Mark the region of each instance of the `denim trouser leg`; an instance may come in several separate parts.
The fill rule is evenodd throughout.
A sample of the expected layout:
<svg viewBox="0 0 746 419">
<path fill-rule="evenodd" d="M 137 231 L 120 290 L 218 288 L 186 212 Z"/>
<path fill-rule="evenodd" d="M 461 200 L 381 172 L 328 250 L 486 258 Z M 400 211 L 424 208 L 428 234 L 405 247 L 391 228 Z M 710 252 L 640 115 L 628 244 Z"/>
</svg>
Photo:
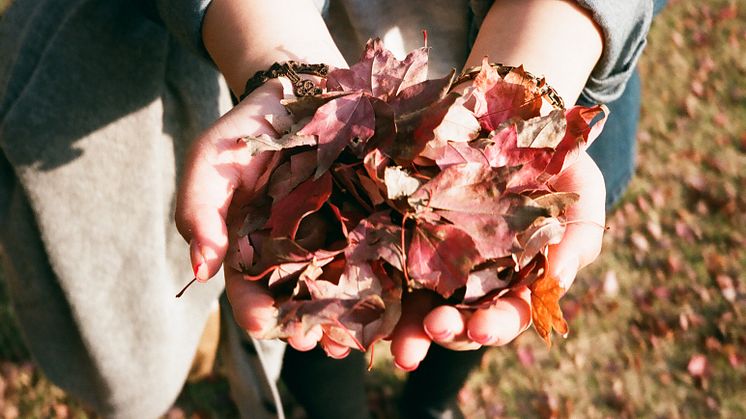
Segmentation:
<svg viewBox="0 0 746 419">
<path fill-rule="evenodd" d="M 606 185 L 606 207 L 607 211 L 620 199 L 628 184 L 634 171 L 636 147 L 636 135 L 640 112 L 640 78 L 638 72 L 635 72 L 629 81 L 623 94 L 620 98 L 608 104 L 610 115 L 601 134 L 587 151 L 602 171 Z"/>
</svg>

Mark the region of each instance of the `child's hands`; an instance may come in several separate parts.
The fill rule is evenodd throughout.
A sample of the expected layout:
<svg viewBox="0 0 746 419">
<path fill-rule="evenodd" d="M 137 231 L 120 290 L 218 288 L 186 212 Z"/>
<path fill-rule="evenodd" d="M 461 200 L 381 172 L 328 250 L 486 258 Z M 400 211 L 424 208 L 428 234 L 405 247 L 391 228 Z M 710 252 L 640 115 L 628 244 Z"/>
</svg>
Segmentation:
<svg viewBox="0 0 746 419">
<path fill-rule="evenodd" d="M 471 315 L 452 306 L 442 305 L 432 308 L 436 303 L 425 293 L 414 293 L 404 304 L 402 318 L 392 336 L 391 351 L 397 365 L 404 370 L 414 370 L 426 354 L 432 341 L 453 350 L 474 350 L 483 345 L 498 346 L 507 344 L 529 327 L 531 321 L 530 290 L 524 289 L 512 292 L 500 299 L 490 308 L 477 310 Z M 566 212 L 569 222 L 561 243 L 550 247 L 548 258 L 549 274 L 559 279 L 565 291 L 570 287 L 578 270 L 592 262 L 600 253 L 605 217 L 605 187 L 601 171 L 584 151 L 577 161 L 558 177 L 553 186 L 559 191 L 579 193 L 580 200 Z"/>
</svg>

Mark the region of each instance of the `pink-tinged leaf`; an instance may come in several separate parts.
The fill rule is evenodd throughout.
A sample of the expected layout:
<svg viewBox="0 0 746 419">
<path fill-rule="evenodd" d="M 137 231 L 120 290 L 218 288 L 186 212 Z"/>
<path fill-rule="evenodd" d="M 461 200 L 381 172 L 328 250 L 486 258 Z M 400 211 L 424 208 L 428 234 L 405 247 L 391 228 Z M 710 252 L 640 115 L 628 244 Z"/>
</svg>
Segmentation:
<svg viewBox="0 0 746 419">
<path fill-rule="evenodd" d="M 503 206 L 499 199 L 505 191 L 506 184 L 515 170 L 508 168 L 494 168 L 476 163 L 448 166 L 408 198 L 411 205 L 416 208 L 423 206 L 433 208 L 471 213 L 488 214 L 501 211 Z"/>
<path fill-rule="evenodd" d="M 356 156 L 362 158 L 368 153 L 376 149 L 390 149 L 397 135 L 397 127 L 395 121 L 395 113 L 393 108 L 387 103 L 381 100 L 371 97 L 369 99 L 373 108 L 375 121 L 374 135 L 370 140 L 353 150 Z"/>
<path fill-rule="evenodd" d="M 533 189 L 541 186 L 549 176 L 544 174 L 545 169 L 552 157 L 552 150 L 545 148 L 519 148 L 517 143 L 518 137 L 516 124 L 506 123 L 493 132 L 484 144 L 484 153 L 492 167 L 513 166 L 521 166 L 507 186 L 513 190 Z"/>
<path fill-rule="evenodd" d="M 304 119 L 312 117 L 315 113 L 317 109 L 332 100 L 353 93 L 352 91 L 333 91 L 323 93 L 320 95 L 315 95 L 296 97 L 281 100 L 281 102 L 293 117 L 293 121 L 297 124 L 301 123 Z"/>
<path fill-rule="evenodd" d="M 407 252 L 407 266 L 409 277 L 415 282 L 428 289 L 434 290 L 446 298 L 450 297 L 454 291 L 466 285 L 469 273 L 473 267 L 482 260 L 471 237 L 463 231 L 452 225 L 446 224 L 432 224 L 428 222 L 418 222 L 412 234 L 411 243 Z"/>
<path fill-rule="evenodd" d="M 553 110 L 548 115 L 535 117 L 527 120 L 515 120 L 517 135 L 517 146 L 521 148 L 546 148 L 555 149 L 564 137 L 566 132 L 567 124 L 563 110 Z"/>
<path fill-rule="evenodd" d="M 374 55 L 371 74 L 371 88 L 373 96 L 386 101 L 390 98 L 392 98 L 405 89 L 419 83 L 424 82 L 427 78 L 428 48 L 420 48 L 413 51 L 408 54 L 403 61 L 399 61 L 389 50 L 382 48 L 379 52 Z"/>
<path fill-rule="evenodd" d="M 609 114 L 608 108 L 603 105 L 598 105 L 591 108 L 576 106 L 566 112 L 567 127 L 565 136 L 557 147 L 553 156 L 546 168 L 547 174 L 556 175 L 575 162 L 581 151 L 585 150 L 590 144 L 600 133 Z M 590 123 L 602 112 L 605 116 L 591 127 Z"/>
<path fill-rule="evenodd" d="M 382 41 L 378 38 L 373 39 L 369 39 L 360 60 L 348 69 L 334 69 L 330 71 L 327 77 L 326 86 L 329 91 L 354 91 L 363 90 L 368 92 L 372 92 L 371 82 L 371 78 L 373 62 L 374 57 L 384 49 Z"/>
<path fill-rule="evenodd" d="M 365 189 L 362 186 L 358 181 L 357 171 L 352 167 L 348 165 L 338 165 L 333 168 L 332 172 L 335 182 L 344 192 L 344 193 L 349 195 L 349 201 L 355 202 L 362 207 L 364 211 L 369 212 L 373 211 L 372 201 L 367 198 Z"/>
<path fill-rule="evenodd" d="M 302 301 L 290 300 L 280 305 L 278 317 L 278 325 L 276 329 L 268 333 L 262 338 L 278 338 L 287 337 L 297 332 L 298 326 L 303 331 L 308 331 L 313 327 L 319 325 L 328 333 L 333 333 L 332 339 L 348 346 L 362 350 L 366 349 L 354 334 L 359 334 L 365 325 L 380 319 L 385 309 L 384 303 L 380 296 L 374 295 L 369 295 L 361 299 L 342 299 L 334 298 Z"/>
<path fill-rule="evenodd" d="M 474 99 L 474 114 L 479 120 L 483 128 L 489 131 L 496 129 L 500 124 L 516 116 L 522 119 L 528 119 L 539 115 L 542 103 L 542 97 L 540 93 L 540 87 L 530 78 L 526 74 L 522 67 L 518 67 L 510 71 L 504 78 L 500 77 L 496 69 L 492 68 L 485 56 L 480 73 L 475 78 L 471 94 Z"/>
<path fill-rule="evenodd" d="M 513 247 L 513 237 L 516 233 L 511 230 L 507 222 L 501 213 L 487 214 L 476 214 L 457 211 L 438 211 L 438 214 L 452 223 L 468 234 L 473 240 L 478 251 L 484 259 L 490 259 L 502 257 L 510 254 Z"/>
<path fill-rule="evenodd" d="M 357 300 L 351 300 L 357 302 L 353 306 L 339 317 L 336 325 L 329 321 L 323 331 L 333 340 L 344 345 L 365 351 L 381 337 L 379 331 L 381 323 L 381 319 L 384 315 L 386 311 L 386 304 L 380 296 L 376 295 L 369 295 Z"/>
<path fill-rule="evenodd" d="M 350 69 L 336 69 L 330 72 L 327 78 L 326 88 L 333 92 L 337 92 L 350 93 L 360 91 L 366 91 L 370 92 L 370 63 L 367 68 L 367 78 L 359 71 L 355 71 L 355 66 Z M 363 66 L 358 66 L 358 69 L 363 69 Z"/>
<path fill-rule="evenodd" d="M 364 162 L 364 167 L 369 177 L 383 190 L 385 190 L 385 185 L 383 180 L 385 173 L 385 168 L 390 164 L 390 159 L 378 149 L 374 149 L 365 155 L 363 162 Z"/>
<path fill-rule="evenodd" d="M 255 248 L 260 248 L 259 257 L 251 268 L 249 272 L 245 272 L 250 279 L 260 279 L 278 269 L 281 265 L 285 265 L 283 269 L 286 272 L 298 272 L 306 265 L 314 261 L 322 265 L 329 262 L 336 256 L 343 252 L 346 246 L 346 242 L 337 242 L 330 244 L 327 248 L 310 251 L 304 248 L 295 241 L 285 237 L 276 238 L 268 237 L 255 244 Z M 254 243 L 253 237 L 252 235 L 252 243 Z"/>
<path fill-rule="evenodd" d="M 311 261 L 305 261 L 303 262 L 297 262 L 283 263 L 276 266 L 271 272 L 268 278 L 268 285 L 271 289 L 280 285 L 286 283 L 291 280 L 297 279 L 299 275 L 307 269 Z"/>
<path fill-rule="evenodd" d="M 390 278 L 377 262 L 351 263 L 347 262 L 337 284 L 325 280 L 323 275 L 318 279 L 311 279 L 306 282 L 313 301 L 287 304 L 285 308 L 296 307 L 297 312 L 290 322 L 302 322 L 305 328 L 318 324 L 322 326 L 327 337 L 343 345 L 362 350 L 366 350 L 376 341 L 389 335 L 398 321 L 401 311 L 401 285 Z"/>
<path fill-rule="evenodd" d="M 333 100 L 319 108 L 311 121 L 303 129 L 298 132 L 299 135 L 316 135 L 318 139 L 318 167 L 316 173 L 316 178 L 328 169 L 344 148 L 354 141 L 364 143 L 374 134 L 375 120 L 373 107 L 367 97 L 361 93 L 356 93 Z"/>
<path fill-rule="evenodd" d="M 309 214 L 318 211 L 325 202 L 330 198 L 332 187 L 331 174 L 325 173 L 317 179 L 310 179 L 305 181 L 299 185 L 291 192 L 272 206 L 272 213 L 267 223 L 266 227 L 271 229 L 271 237 L 287 237 L 294 240 L 297 231 L 302 219 Z"/>
<path fill-rule="evenodd" d="M 427 154 L 435 160 L 439 168 L 444 169 L 449 166 L 468 163 L 475 163 L 487 166 L 491 165 L 482 150 L 472 146 L 468 143 L 452 142 L 448 141 L 445 145 L 436 150 Z"/>
<path fill-rule="evenodd" d="M 433 134 L 432 138 L 426 145 L 425 149 L 421 152 L 421 156 L 426 157 L 432 160 L 437 160 L 441 154 L 441 150 L 449 143 L 465 143 L 474 139 L 478 136 L 480 129 L 479 123 L 470 111 L 464 107 L 462 98 L 457 98 L 455 102 L 448 108 L 447 112 L 438 126 L 433 129 Z"/>
<path fill-rule="evenodd" d="M 456 70 L 454 70 L 443 78 L 423 81 L 423 82 L 410 86 L 400 91 L 394 98 L 388 101 L 397 116 L 405 115 L 419 111 L 435 103 L 445 97 L 449 90 Z"/>
<path fill-rule="evenodd" d="M 384 304 L 383 313 L 377 310 L 367 311 L 348 312 L 339 320 L 345 326 L 343 330 L 337 329 L 333 326 L 325 329 L 329 337 L 340 343 L 353 347 L 353 343 L 358 344 L 367 349 L 378 340 L 387 336 L 392 332 L 401 315 L 401 281 L 393 281 L 383 269 L 380 260 L 355 263 L 349 262 L 339 280 L 338 288 L 340 292 L 338 298 L 346 299 L 348 298 L 362 300 L 372 295 L 381 298 Z"/>
<path fill-rule="evenodd" d="M 253 264 L 254 260 L 254 250 L 249 241 L 248 236 L 238 237 L 235 244 L 231 249 L 226 259 L 226 264 L 232 268 L 240 272 L 248 271 Z"/>
<path fill-rule="evenodd" d="M 316 159 L 316 151 L 311 150 L 292 155 L 289 160 L 281 165 L 273 172 L 269 183 L 268 194 L 275 202 L 284 197 L 294 189 L 301 183 L 309 179 L 313 174 L 316 168 L 317 159 Z"/>
<path fill-rule="evenodd" d="M 548 192 L 538 196 L 532 196 L 535 205 L 546 209 L 549 217 L 557 217 L 564 213 L 567 209 L 578 201 L 579 197 L 578 193 L 568 192 Z"/>
<path fill-rule="evenodd" d="M 501 278 L 501 273 L 508 269 L 508 273 L 513 270 L 513 260 L 509 257 L 498 259 L 485 267 L 476 270 L 470 273 L 467 280 L 466 289 L 463 302 L 467 304 L 475 303 L 493 291 L 507 289 L 510 284 L 511 275 L 502 275 L 506 278 Z"/>
<path fill-rule="evenodd" d="M 422 152 L 431 140 L 442 142 L 447 140 L 464 142 L 474 138 L 478 135 L 479 127 L 470 112 L 464 108 L 459 95 L 455 93 L 450 93 L 436 103 L 417 112 L 404 115 L 397 116 L 397 138 L 391 150 L 382 150 L 397 161 L 412 161 Z"/>
<path fill-rule="evenodd" d="M 402 271 L 403 252 L 401 246 L 401 227 L 393 224 L 391 221 L 389 211 L 375 213 L 361 221 L 355 229 L 349 233 L 349 245 L 345 251 L 346 259 L 352 263 L 360 263 L 382 259 L 400 271 Z"/>
<path fill-rule="evenodd" d="M 263 134 L 257 137 L 245 137 L 243 140 L 250 151 L 250 155 L 254 156 L 265 151 L 277 151 L 296 147 L 305 146 L 316 145 L 316 139 L 311 135 L 302 135 L 290 133 L 277 138 L 274 138 L 266 134 Z"/>
<path fill-rule="evenodd" d="M 397 165 L 393 167 L 386 167 L 384 174 L 384 180 L 386 187 L 387 195 L 388 199 L 406 198 L 417 190 L 421 184 L 420 180 L 410 174 Z"/>
<path fill-rule="evenodd" d="M 518 242 L 523 249 L 518 255 L 518 266 L 522 268 L 536 256 L 539 252 L 544 252 L 547 246 L 551 244 L 556 244 L 560 242 L 565 231 L 565 226 L 560 223 L 556 218 L 550 217 L 537 219 L 534 224 L 525 231 L 517 236 Z"/>
<path fill-rule="evenodd" d="M 289 113 L 285 113 L 283 114 L 271 114 L 265 115 L 265 119 L 273 128 L 278 135 L 284 135 L 290 132 L 293 125 L 293 116 Z"/>
</svg>

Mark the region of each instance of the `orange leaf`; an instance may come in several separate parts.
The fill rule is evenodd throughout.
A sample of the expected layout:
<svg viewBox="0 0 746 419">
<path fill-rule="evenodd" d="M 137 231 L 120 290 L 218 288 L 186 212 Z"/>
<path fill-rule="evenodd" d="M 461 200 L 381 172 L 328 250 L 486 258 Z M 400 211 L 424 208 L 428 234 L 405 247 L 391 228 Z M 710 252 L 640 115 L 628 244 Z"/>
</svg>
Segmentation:
<svg viewBox="0 0 746 419">
<path fill-rule="evenodd" d="M 534 327 L 537 332 L 546 343 L 548 347 L 551 347 L 551 339 L 550 335 L 552 328 L 559 333 L 563 335 L 568 334 L 568 325 L 564 318 L 559 304 L 559 300 L 563 294 L 563 290 L 559 283 L 558 279 L 546 274 L 529 286 L 531 293 L 532 319 Z"/>
</svg>

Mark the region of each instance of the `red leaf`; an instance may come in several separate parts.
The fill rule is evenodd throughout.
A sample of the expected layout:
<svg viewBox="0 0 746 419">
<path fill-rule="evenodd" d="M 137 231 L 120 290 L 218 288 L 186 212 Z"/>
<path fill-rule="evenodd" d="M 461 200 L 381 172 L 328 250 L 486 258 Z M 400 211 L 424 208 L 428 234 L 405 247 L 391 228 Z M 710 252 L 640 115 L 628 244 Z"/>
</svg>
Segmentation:
<svg viewBox="0 0 746 419">
<path fill-rule="evenodd" d="M 609 110 L 603 105 L 598 105 L 590 108 L 586 107 L 576 106 L 566 112 L 567 125 L 567 129 L 564 137 L 555 150 L 551 160 L 546 167 L 546 172 L 553 175 L 560 173 L 564 167 L 571 165 L 577 158 L 581 151 L 586 149 L 600 133 L 609 114 Z M 601 113 L 605 116 L 592 126 L 590 124 L 595 117 Z"/>
<path fill-rule="evenodd" d="M 509 227 L 502 213 L 498 212 L 494 214 L 477 214 L 455 211 L 438 211 L 438 214 L 452 223 L 457 226 L 471 237 L 474 242 L 476 247 L 480 254 L 484 259 L 489 259 L 498 258 L 509 254 L 513 246 L 512 238 L 516 234 Z"/>
<path fill-rule="evenodd" d="M 445 145 L 429 154 L 431 158 L 435 159 L 437 165 L 442 169 L 450 166 L 467 163 L 477 163 L 488 167 L 490 163 L 482 150 L 468 143 L 456 142 L 452 142 L 448 141 Z"/>
<path fill-rule="evenodd" d="M 417 84 L 408 87 L 402 90 L 393 98 L 388 101 L 388 102 L 394 110 L 395 114 L 399 116 L 416 112 L 429 106 L 445 97 L 450 88 L 455 71 L 453 71 L 441 79 L 427 80 Z"/>
<path fill-rule="evenodd" d="M 517 236 L 518 241 L 523 249 L 519 254 L 517 262 L 519 267 L 523 267 L 535 257 L 537 253 L 543 252 L 548 245 L 559 243 L 565 231 L 565 227 L 556 218 L 550 217 L 537 219 L 532 226 Z"/>
<path fill-rule="evenodd" d="M 402 271 L 403 252 L 401 246 L 401 228 L 390 221 L 389 211 L 375 213 L 363 220 L 359 224 L 349 235 L 349 245 L 345 253 L 347 260 L 353 263 L 383 259 L 398 270 Z"/>
<path fill-rule="evenodd" d="M 334 69 L 328 73 L 326 85 L 328 90 L 333 91 L 347 91 L 364 90 L 370 92 L 372 91 L 371 84 L 371 79 L 373 60 L 376 54 L 380 53 L 383 49 L 383 43 L 379 38 L 369 39 L 362 56 L 359 62 L 354 64 L 348 69 Z"/>
<path fill-rule="evenodd" d="M 313 118 L 298 134 L 303 135 L 316 135 L 318 139 L 318 167 L 316 171 L 317 177 L 326 171 L 343 150 L 347 146 L 353 141 L 364 143 L 373 135 L 375 124 L 374 110 L 368 98 L 360 92 L 335 99 L 319 108 Z"/>
<path fill-rule="evenodd" d="M 411 161 L 421 153 L 432 139 L 438 144 L 433 144 L 432 148 L 437 148 L 439 144 L 445 144 L 445 140 L 465 142 L 477 137 L 479 129 L 478 122 L 463 105 L 459 95 L 452 92 L 439 101 L 420 111 L 405 115 L 397 118 L 397 139 L 392 150 L 383 150 L 397 161 Z"/>
<path fill-rule="evenodd" d="M 414 229 L 412 240 L 407 253 L 407 269 L 412 280 L 426 288 L 436 291 L 446 298 L 450 297 L 456 289 L 463 287 L 466 283 L 469 273 L 473 267 L 481 261 L 480 256 L 471 237 L 467 234 L 453 225 L 443 224 L 436 224 L 420 221 Z"/>
<path fill-rule="evenodd" d="M 479 120 L 483 128 L 489 131 L 496 129 L 501 123 L 515 116 L 526 119 L 538 116 L 542 105 L 542 98 L 539 87 L 534 81 L 527 76 L 522 67 L 518 67 L 512 70 L 503 78 L 498 74 L 497 70 L 490 66 L 485 56 L 480 73 L 475 78 L 471 94 L 474 99 L 474 114 Z"/>
<path fill-rule="evenodd" d="M 479 214 L 491 214 L 500 212 L 504 206 L 500 199 L 505 189 L 506 184 L 514 170 L 506 168 L 494 168 L 474 163 L 448 166 L 408 198 L 410 203 L 415 208 L 423 206 L 433 208 Z"/>
<path fill-rule="evenodd" d="M 310 178 L 316 169 L 316 152 L 312 150 L 292 155 L 288 161 L 279 166 L 272 173 L 269 183 L 268 194 L 275 202 L 284 197 L 300 184 Z"/>
<path fill-rule="evenodd" d="M 309 214 L 318 211 L 326 201 L 330 198 L 332 189 L 331 174 L 325 173 L 317 179 L 309 179 L 300 184 L 291 192 L 272 206 L 271 215 L 267 222 L 266 227 L 271 229 L 271 237 L 286 237 L 294 239 L 299 226 L 302 219 Z"/>
<path fill-rule="evenodd" d="M 389 50 L 382 48 L 374 55 L 372 66 L 371 79 L 371 89 L 373 96 L 385 101 L 395 96 L 405 89 L 419 83 L 424 82 L 427 78 L 428 49 L 423 47 L 412 51 L 407 55 L 403 61 L 399 61 Z"/>
</svg>

